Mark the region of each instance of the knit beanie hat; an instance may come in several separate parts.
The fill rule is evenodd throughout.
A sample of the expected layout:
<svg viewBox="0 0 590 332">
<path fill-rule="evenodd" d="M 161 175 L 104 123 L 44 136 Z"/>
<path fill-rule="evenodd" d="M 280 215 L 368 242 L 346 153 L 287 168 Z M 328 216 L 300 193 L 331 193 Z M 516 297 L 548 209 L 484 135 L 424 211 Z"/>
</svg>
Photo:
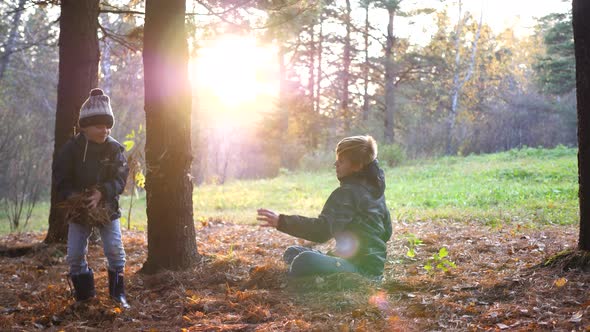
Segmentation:
<svg viewBox="0 0 590 332">
<path fill-rule="evenodd" d="M 81 107 L 78 124 L 82 128 L 94 125 L 103 124 L 110 128 L 112 128 L 114 124 L 114 117 L 110 103 L 110 98 L 99 88 L 95 88 L 90 91 L 90 95 Z"/>
</svg>

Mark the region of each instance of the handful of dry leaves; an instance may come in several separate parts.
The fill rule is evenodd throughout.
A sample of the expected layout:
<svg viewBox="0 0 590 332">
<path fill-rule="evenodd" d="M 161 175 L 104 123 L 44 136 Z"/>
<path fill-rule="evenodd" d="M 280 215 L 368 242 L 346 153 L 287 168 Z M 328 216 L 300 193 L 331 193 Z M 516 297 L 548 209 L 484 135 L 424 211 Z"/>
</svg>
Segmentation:
<svg viewBox="0 0 590 332">
<path fill-rule="evenodd" d="M 100 202 L 96 208 L 88 209 L 87 207 L 90 191 L 85 191 L 87 192 L 78 193 L 71 196 L 66 200 L 58 204 L 57 207 L 64 210 L 64 215 L 66 222 L 70 222 L 92 226 L 101 226 L 110 222 L 110 214 L 104 203 L 105 202 Z"/>
</svg>

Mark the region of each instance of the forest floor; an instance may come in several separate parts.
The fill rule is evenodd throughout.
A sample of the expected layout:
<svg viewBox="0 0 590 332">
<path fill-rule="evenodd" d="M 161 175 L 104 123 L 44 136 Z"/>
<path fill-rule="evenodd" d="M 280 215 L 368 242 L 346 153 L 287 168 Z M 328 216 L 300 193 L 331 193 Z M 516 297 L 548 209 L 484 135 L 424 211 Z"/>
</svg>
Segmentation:
<svg viewBox="0 0 590 332">
<path fill-rule="evenodd" d="M 94 269 L 98 297 L 86 303 L 74 304 L 67 281 L 64 245 L 44 247 L 20 257 L 0 257 L 0 330 L 28 331 L 40 329 L 72 331 L 136 330 L 141 331 L 300 331 L 509 331 L 590 331 L 590 273 L 577 270 L 563 271 L 557 267 L 540 266 L 546 259 L 562 250 L 575 248 L 578 231 L 573 225 L 524 227 L 514 224 L 491 227 L 474 222 L 422 221 L 394 224 L 394 235 L 389 244 L 389 254 L 384 281 L 377 285 L 351 275 L 336 275 L 332 277 L 291 280 L 286 279 L 286 266 L 280 259 L 284 248 L 294 244 L 311 245 L 270 229 L 211 220 L 200 222 L 197 228 L 197 243 L 203 258 L 201 264 L 186 272 L 164 272 L 154 275 L 137 274 L 147 255 L 146 232 L 124 230 L 124 241 L 127 253 L 127 288 L 131 309 L 121 311 L 108 297 L 105 263 L 100 244 L 90 245 L 89 262 Z M 0 239 L 3 246 L 16 247 L 42 241 L 44 232 L 5 235 Z M 456 264 L 445 272 L 435 266 L 445 260 Z M 442 249 L 447 248 L 448 257 L 431 258 Z M 429 263 L 435 267 L 428 273 L 423 267 Z M 411 259 L 408 255 L 408 249 L 415 254 Z M 315 248 L 326 249 L 328 243 Z"/>
</svg>

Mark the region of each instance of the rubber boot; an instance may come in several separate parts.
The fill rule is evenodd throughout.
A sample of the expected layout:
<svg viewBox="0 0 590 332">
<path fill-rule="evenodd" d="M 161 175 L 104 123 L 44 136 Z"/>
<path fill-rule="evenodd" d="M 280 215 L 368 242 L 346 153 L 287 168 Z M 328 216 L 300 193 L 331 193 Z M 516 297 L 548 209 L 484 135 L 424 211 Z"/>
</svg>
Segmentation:
<svg viewBox="0 0 590 332">
<path fill-rule="evenodd" d="M 127 302 L 125 292 L 124 280 L 123 271 L 116 271 L 108 270 L 109 284 L 109 293 L 111 298 L 115 301 L 120 303 L 121 307 L 127 309 L 131 307 Z"/>
<path fill-rule="evenodd" d="M 95 291 L 93 271 L 89 268 L 89 272 L 70 275 L 71 280 L 74 287 L 74 296 L 77 302 L 88 300 L 96 295 Z"/>
</svg>

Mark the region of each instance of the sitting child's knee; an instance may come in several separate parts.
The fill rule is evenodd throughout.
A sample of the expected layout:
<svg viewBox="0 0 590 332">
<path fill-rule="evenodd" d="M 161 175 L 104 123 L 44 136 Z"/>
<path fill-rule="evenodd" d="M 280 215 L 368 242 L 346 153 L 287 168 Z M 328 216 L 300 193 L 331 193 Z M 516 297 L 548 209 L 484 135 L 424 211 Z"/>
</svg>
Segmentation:
<svg viewBox="0 0 590 332">
<path fill-rule="evenodd" d="M 301 251 L 299 247 L 293 246 L 291 246 L 287 248 L 283 254 L 283 261 L 287 263 L 287 264 L 291 264 L 295 257 L 301 253 Z"/>
<path fill-rule="evenodd" d="M 292 266 L 296 266 L 312 264 L 315 259 L 315 256 L 318 254 L 311 252 L 307 251 L 301 253 L 294 257 L 294 258 L 292 262 Z"/>
<path fill-rule="evenodd" d="M 290 268 L 289 275 L 293 277 L 297 277 L 311 275 L 321 273 L 321 263 L 318 259 L 320 254 L 313 252 L 307 251 L 301 253 L 294 258 L 291 264 Z"/>
</svg>

